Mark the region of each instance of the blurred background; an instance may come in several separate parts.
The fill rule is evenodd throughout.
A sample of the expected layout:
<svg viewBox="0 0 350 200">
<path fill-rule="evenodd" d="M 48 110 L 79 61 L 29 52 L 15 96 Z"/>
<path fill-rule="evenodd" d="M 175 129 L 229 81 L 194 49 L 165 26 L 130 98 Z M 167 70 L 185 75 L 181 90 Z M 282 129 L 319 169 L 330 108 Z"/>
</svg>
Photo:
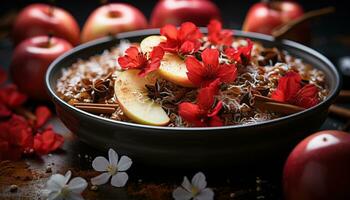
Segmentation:
<svg viewBox="0 0 350 200">
<path fill-rule="evenodd" d="M 342 67 L 342 71 L 346 73 L 345 79 L 345 86 L 349 84 L 350 70 L 350 58 L 341 61 L 344 57 L 349 55 L 350 45 L 350 28 L 349 24 L 350 14 L 348 8 L 347 1 L 324 0 L 312 1 L 294 1 L 298 3 L 304 8 L 305 12 L 330 6 L 335 7 L 336 12 L 327 16 L 323 16 L 311 21 L 311 41 L 307 45 L 324 54 L 339 68 L 339 64 L 346 65 Z M 12 45 L 5 35 L 7 35 L 15 15 L 18 11 L 27 5 L 38 2 L 49 3 L 53 1 L 11 0 L 3 0 L 0 9 L 0 37 L 0 58 L 8 58 L 6 59 L 1 59 L 0 63 L 3 67 L 7 68 L 10 62 L 11 51 Z M 246 15 L 251 6 L 259 1 L 255 0 L 235 1 L 222 1 L 216 0 L 215 3 L 219 8 L 226 28 L 241 29 Z M 81 28 L 91 12 L 107 1 L 95 0 L 82 1 L 62 0 L 57 0 L 54 4 L 67 10 L 76 18 Z M 154 0 L 148 0 L 146 1 L 108 1 L 111 2 L 123 2 L 131 4 L 141 10 L 149 21 L 152 11 L 157 2 Z"/>
</svg>

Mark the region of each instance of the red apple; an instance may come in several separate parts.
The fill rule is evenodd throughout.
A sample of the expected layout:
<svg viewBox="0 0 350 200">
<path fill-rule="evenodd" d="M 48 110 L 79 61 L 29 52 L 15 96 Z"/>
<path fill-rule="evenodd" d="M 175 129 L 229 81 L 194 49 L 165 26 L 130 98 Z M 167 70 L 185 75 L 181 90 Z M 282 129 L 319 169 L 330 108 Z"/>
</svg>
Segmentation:
<svg viewBox="0 0 350 200">
<path fill-rule="evenodd" d="M 39 100 L 45 100 L 49 98 L 46 92 L 44 81 L 45 74 L 47 69 L 49 65 L 54 60 L 63 53 L 71 49 L 72 45 L 66 40 L 55 37 L 50 38 L 49 36 L 35 36 L 37 37 L 30 38 L 23 41 L 15 48 L 12 59 L 10 67 L 10 72 L 13 82 L 18 86 L 20 90 L 30 96 L 31 98 Z"/>
<path fill-rule="evenodd" d="M 334 130 L 328 130 L 316 133 L 308 137 L 298 144 L 289 156 L 285 164 L 283 181 L 286 200 L 350 200 L 350 136 L 348 133 Z"/>
<path fill-rule="evenodd" d="M 301 17 L 304 13 L 303 9 L 298 3 L 290 1 L 270 1 L 266 2 L 262 2 L 254 4 L 249 10 L 246 16 L 243 26 L 243 31 L 255 32 L 267 34 L 271 34 L 273 29 L 282 25 L 294 19 Z M 305 36 L 308 35 L 308 28 L 305 24 L 300 26 L 294 30 L 290 32 L 287 38 L 294 39 L 300 41 L 305 42 L 310 38 Z"/>
<path fill-rule="evenodd" d="M 152 12 L 151 17 L 151 23 L 150 21 L 152 27 L 161 27 L 167 24 L 179 25 L 184 22 L 189 21 L 193 22 L 198 26 L 207 26 L 207 25 L 211 19 L 216 19 L 221 20 L 220 12 L 217 6 L 212 2 L 208 0 L 160 0 L 155 7 Z"/>
<path fill-rule="evenodd" d="M 144 29 L 148 27 L 147 21 L 145 17 L 140 10 L 128 4 L 120 3 L 112 3 L 100 7 L 95 10 L 88 18 L 83 28 L 82 33 L 81 40 L 83 43 L 88 41 L 108 35 L 113 34 L 140 29 Z"/>
<path fill-rule="evenodd" d="M 71 44 L 75 45 L 79 44 L 80 38 L 80 30 L 78 25 L 76 21 L 73 16 L 66 11 L 60 8 L 45 4 L 32 4 L 23 9 L 19 14 L 16 19 L 14 23 L 12 32 L 12 36 L 16 44 L 27 38 L 40 35 L 46 35 L 51 34 L 58 37 L 63 38 L 70 42 Z"/>
</svg>

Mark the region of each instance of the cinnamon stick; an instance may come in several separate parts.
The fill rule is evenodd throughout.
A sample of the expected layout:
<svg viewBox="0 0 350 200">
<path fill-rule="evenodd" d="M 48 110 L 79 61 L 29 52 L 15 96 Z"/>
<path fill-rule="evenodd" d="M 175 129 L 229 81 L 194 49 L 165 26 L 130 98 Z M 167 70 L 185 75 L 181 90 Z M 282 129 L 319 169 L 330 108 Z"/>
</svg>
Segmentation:
<svg viewBox="0 0 350 200">
<path fill-rule="evenodd" d="M 300 17 L 296 19 L 292 20 L 287 23 L 280 26 L 276 28 L 272 31 L 272 35 L 275 39 L 279 39 L 283 37 L 284 36 L 295 27 L 300 24 L 304 22 L 313 18 L 328 14 L 329 14 L 335 11 L 335 8 L 333 7 L 327 7 L 322 9 L 311 11 L 306 13 Z"/>
<path fill-rule="evenodd" d="M 77 106 L 87 106 L 98 107 L 102 107 L 117 108 L 118 106 L 118 104 L 110 104 L 94 103 L 75 103 L 72 105 Z"/>
<path fill-rule="evenodd" d="M 350 119 L 350 109 L 349 109 L 335 105 L 331 105 L 329 109 L 329 111 L 330 113 L 335 115 L 346 119 Z"/>
<path fill-rule="evenodd" d="M 258 101 L 257 100 L 256 105 L 258 108 L 274 112 L 282 113 L 283 114 L 287 114 L 285 115 L 296 113 L 304 110 L 306 109 L 298 106 L 297 106 L 289 104 L 273 102 L 262 102 Z"/>
<path fill-rule="evenodd" d="M 337 98 L 336 97 L 336 102 L 340 103 L 341 102 L 345 102 L 343 103 L 348 102 L 349 104 L 350 100 L 350 90 L 341 90 Z"/>
<path fill-rule="evenodd" d="M 75 106 L 75 107 L 90 113 L 97 114 L 111 114 L 115 112 L 115 108 L 110 107 L 106 107 L 92 106 Z"/>
</svg>

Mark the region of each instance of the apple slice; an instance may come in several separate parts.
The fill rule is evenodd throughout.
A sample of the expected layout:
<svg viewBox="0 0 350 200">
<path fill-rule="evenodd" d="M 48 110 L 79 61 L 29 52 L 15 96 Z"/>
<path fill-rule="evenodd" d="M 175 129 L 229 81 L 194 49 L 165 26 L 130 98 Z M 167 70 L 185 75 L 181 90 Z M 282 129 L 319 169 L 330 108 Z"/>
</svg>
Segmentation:
<svg viewBox="0 0 350 200">
<path fill-rule="evenodd" d="M 166 52 L 164 56 L 160 67 L 158 71 L 159 75 L 163 78 L 178 85 L 185 87 L 193 87 L 193 85 L 187 76 L 187 69 L 184 60 L 179 57 L 178 55 Z M 141 41 L 140 46 L 142 52 L 144 53 L 148 53 L 152 51 L 153 47 L 157 46 L 159 43 L 164 41 L 167 39 L 163 36 L 153 35 L 147 37 Z"/>
<path fill-rule="evenodd" d="M 115 82 L 115 95 L 119 103 L 121 108 L 127 117 L 136 122 L 142 124 L 152 125 L 159 126 L 164 126 L 168 124 L 170 120 L 168 116 L 165 112 L 160 105 L 152 101 L 147 95 L 147 90 L 145 86 L 147 84 L 154 84 L 157 78 L 154 74 L 150 74 L 143 78 L 138 76 L 139 70 L 128 70 L 121 73 L 118 77 Z"/>
</svg>

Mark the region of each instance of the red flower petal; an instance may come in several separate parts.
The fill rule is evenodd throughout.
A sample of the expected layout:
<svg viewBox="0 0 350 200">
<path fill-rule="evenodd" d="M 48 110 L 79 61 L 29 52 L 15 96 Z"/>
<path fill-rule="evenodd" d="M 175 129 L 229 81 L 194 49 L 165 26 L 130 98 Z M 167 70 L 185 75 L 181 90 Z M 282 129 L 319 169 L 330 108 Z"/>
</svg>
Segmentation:
<svg viewBox="0 0 350 200">
<path fill-rule="evenodd" d="M 0 118 L 7 117 L 11 115 L 12 113 L 12 111 L 5 106 L 7 105 L 5 105 L 0 102 Z"/>
<path fill-rule="evenodd" d="M 237 79 L 237 67 L 233 64 L 227 65 L 229 64 L 221 64 L 217 72 L 217 77 L 220 78 L 220 81 L 226 83 L 230 83 Z"/>
<path fill-rule="evenodd" d="M 189 41 L 185 41 L 181 46 L 179 50 L 180 53 L 184 55 L 188 54 L 192 54 L 195 50 L 196 49 L 195 46 L 194 42 Z"/>
<path fill-rule="evenodd" d="M 203 36 L 202 35 L 200 31 L 196 25 L 190 22 L 184 22 L 186 23 L 182 23 L 178 32 L 178 39 L 182 42 L 186 41 L 187 40 L 194 41 L 199 39 Z"/>
<path fill-rule="evenodd" d="M 177 40 L 178 35 L 178 31 L 176 27 L 173 25 L 167 24 L 169 25 L 166 25 L 160 29 L 160 34 L 166 37 L 167 37 L 168 41 L 169 39 L 172 40 Z"/>
<path fill-rule="evenodd" d="M 222 109 L 223 103 L 222 101 L 219 101 L 215 107 L 213 108 L 211 113 L 208 113 L 208 117 L 213 117 L 217 115 L 220 111 Z"/>
<path fill-rule="evenodd" d="M 306 108 L 309 108 L 314 106 L 319 103 L 318 94 L 319 90 L 318 89 L 315 85 L 311 84 L 307 84 L 307 85 L 300 89 L 295 96 L 292 101 L 293 104 L 299 106 Z"/>
<path fill-rule="evenodd" d="M 290 102 L 300 89 L 301 87 L 301 76 L 298 74 L 300 73 L 294 72 L 293 71 L 291 72 L 286 73 L 286 75 L 282 77 L 278 80 L 278 85 L 276 90 L 272 93 L 271 98 L 278 101 L 285 102 Z"/>
<path fill-rule="evenodd" d="M 219 51 L 216 49 L 212 49 L 208 48 L 204 50 L 201 55 L 203 62 L 207 67 L 211 71 L 216 71 L 217 67 L 218 69 L 219 61 Z"/>
<path fill-rule="evenodd" d="M 22 105 L 27 100 L 27 96 L 24 94 L 23 93 L 19 92 L 16 86 L 12 84 L 10 84 L 3 87 L 0 90 L 0 102 L 1 102 L 11 108 L 16 108 Z"/>
<path fill-rule="evenodd" d="M 197 126 L 201 126 L 199 127 L 206 126 L 206 124 L 201 118 L 203 115 L 198 105 L 187 102 L 182 102 L 184 103 L 179 104 L 179 109 L 178 114 L 186 121 Z"/>
<path fill-rule="evenodd" d="M 42 127 L 48 120 L 51 116 L 52 115 L 50 109 L 48 107 L 44 106 L 40 106 L 36 108 L 35 113 L 37 119 L 36 122 L 36 126 L 34 127 L 38 128 Z"/>
<path fill-rule="evenodd" d="M 216 116 L 211 117 L 209 122 L 209 126 L 212 127 L 219 127 L 224 125 L 224 124 L 220 118 L 221 117 L 214 115 Z"/>
<path fill-rule="evenodd" d="M 0 85 L 1 85 L 6 82 L 7 78 L 7 74 L 5 70 L 1 67 L 0 68 Z"/>
<path fill-rule="evenodd" d="M 155 47 L 154 47 L 150 54 L 151 61 L 152 60 L 157 59 L 161 60 L 162 59 L 164 55 L 164 51 L 161 47 L 157 46 Z"/>
<path fill-rule="evenodd" d="M 48 154 L 49 153 L 56 150 L 63 145 L 64 141 L 64 138 L 60 135 L 56 134 L 52 129 L 48 129 L 44 131 L 44 132 L 36 134 L 34 138 L 34 143 L 33 147 L 36 153 L 40 155 Z"/>
<path fill-rule="evenodd" d="M 203 74 L 206 74 L 207 71 L 205 67 L 195 58 L 191 56 L 186 58 L 185 62 L 187 70 L 188 71 L 187 74 L 188 79 L 196 86 L 199 87 L 201 87 L 203 80 Z"/>
<path fill-rule="evenodd" d="M 253 43 L 251 40 L 247 39 L 248 46 L 242 46 L 237 48 L 239 49 L 229 48 L 225 49 L 225 53 L 228 58 L 234 61 L 239 63 L 243 63 L 244 60 L 249 61 L 251 57 L 251 52 L 253 47 Z"/>
<path fill-rule="evenodd" d="M 220 81 L 221 80 L 217 79 L 215 81 L 210 84 L 210 85 L 199 90 L 197 98 L 197 104 L 199 107 L 199 108 L 203 110 L 207 113 L 212 107 L 214 103 L 215 97 L 217 94 L 219 89 Z"/>
<path fill-rule="evenodd" d="M 222 45 L 231 46 L 231 45 L 233 41 L 233 32 L 229 30 L 222 30 L 222 26 L 220 21 L 216 20 L 211 20 L 208 26 L 208 39 L 212 44 L 217 45 Z"/>
<path fill-rule="evenodd" d="M 142 68 L 143 66 L 144 68 L 147 63 L 147 58 L 140 52 L 139 51 L 137 47 L 133 46 L 131 47 L 129 47 L 125 52 L 125 56 L 121 57 L 118 58 L 118 62 L 120 66 L 124 69 Z"/>
</svg>

